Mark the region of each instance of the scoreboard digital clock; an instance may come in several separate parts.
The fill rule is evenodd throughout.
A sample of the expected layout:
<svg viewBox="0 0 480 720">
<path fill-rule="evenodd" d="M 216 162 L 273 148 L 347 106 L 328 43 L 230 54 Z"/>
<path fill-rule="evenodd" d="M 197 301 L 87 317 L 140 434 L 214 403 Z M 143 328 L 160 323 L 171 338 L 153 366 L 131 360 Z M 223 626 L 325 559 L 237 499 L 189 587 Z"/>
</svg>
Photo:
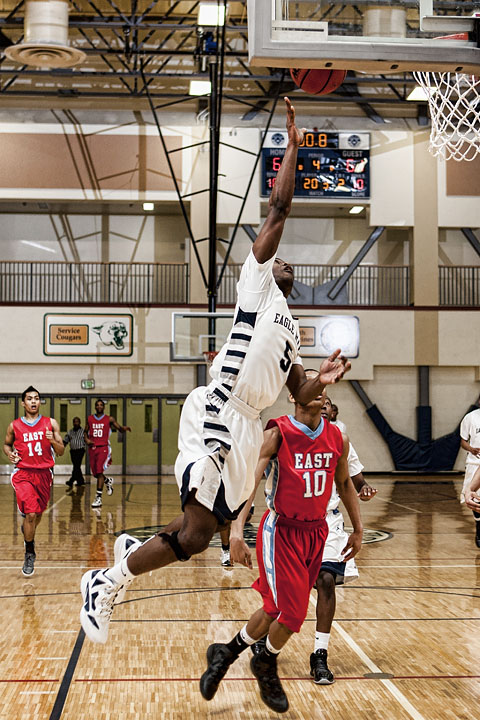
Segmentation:
<svg viewBox="0 0 480 720">
<path fill-rule="evenodd" d="M 370 175 L 369 160 L 370 138 L 369 133 L 306 131 L 298 152 L 294 197 L 335 198 L 341 197 L 354 199 L 370 197 Z M 269 196 L 274 185 L 285 151 L 288 139 L 287 131 L 268 131 L 262 151 L 261 182 L 261 196 Z"/>
</svg>

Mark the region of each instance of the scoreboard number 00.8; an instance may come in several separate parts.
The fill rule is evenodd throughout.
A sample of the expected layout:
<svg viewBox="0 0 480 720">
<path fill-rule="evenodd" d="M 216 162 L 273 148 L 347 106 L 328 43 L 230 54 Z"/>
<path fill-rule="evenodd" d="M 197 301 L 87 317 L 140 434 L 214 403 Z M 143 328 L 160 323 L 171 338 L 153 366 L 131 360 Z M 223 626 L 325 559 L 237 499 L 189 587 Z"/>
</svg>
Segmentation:
<svg viewBox="0 0 480 720">
<path fill-rule="evenodd" d="M 294 197 L 365 198 L 370 197 L 370 137 L 368 133 L 306 131 L 298 152 Z M 288 139 L 286 131 L 268 131 L 262 150 L 261 183 L 261 196 L 269 196 L 281 165 Z"/>
</svg>

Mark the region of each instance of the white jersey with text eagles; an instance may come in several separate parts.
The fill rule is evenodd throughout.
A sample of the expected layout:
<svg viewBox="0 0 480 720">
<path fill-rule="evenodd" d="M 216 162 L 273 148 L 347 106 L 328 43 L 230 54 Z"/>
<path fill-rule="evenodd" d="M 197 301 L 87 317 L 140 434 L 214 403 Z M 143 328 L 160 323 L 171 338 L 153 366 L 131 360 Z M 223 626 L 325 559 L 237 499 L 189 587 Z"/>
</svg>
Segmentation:
<svg viewBox="0 0 480 720">
<path fill-rule="evenodd" d="M 356 452 L 351 443 L 350 442 L 348 457 L 347 459 L 349 472 L 350 477 L 354 476 L 363 471 L 364 467 L 360 461 Z M 331 512 L 336 509 L 337 509 L 340 503 L 340 498 L 334 482 L 332 492 L 327 508 L 327 513 Z"/>
<path fill-rule="evenodd" d="M 275 257 L 262 264 L 258 263 L 251 250 L 242 269 L 237 287 L 238 299 L 235 310 L 233 326 L 225 344 L 210 367 L 210 375 L 219 385 L 251 407 L 261 411 L 275 402 L 286 381 L 292 364 L 303 364 L 299 355 L 300 341 L 298 322 L 292 318 L 286 299 L 276 284 L 272 272 Z"/>
</svg>

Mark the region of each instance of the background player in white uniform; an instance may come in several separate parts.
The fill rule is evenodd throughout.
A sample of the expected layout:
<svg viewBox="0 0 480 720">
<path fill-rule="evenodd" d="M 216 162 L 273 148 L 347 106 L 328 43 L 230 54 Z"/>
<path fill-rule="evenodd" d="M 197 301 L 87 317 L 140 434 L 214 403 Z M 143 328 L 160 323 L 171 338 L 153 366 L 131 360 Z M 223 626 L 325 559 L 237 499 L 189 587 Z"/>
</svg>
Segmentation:
<svg viewBox="0 0 480 720">
<path fill-rule="evenodd" d="M 315 635 L 314 650 L 310 657 L 310 673 L 316 684 L 330 684 L 334 682 L 334 677 L 328 666 L 328 649 L 330 634 L 336 607 L 336 586 L 355 580 L 358 576 L 358 571 L 354 558 L 345 562 L 342 554 L 348 535 L 344 528 L 344 518 L 339 509 L 340 498 L 334 484 L 327 510 L 327 522 L 329 531 L 325 545 L 321 569 L 317 581 L 316 630 Z M 368 485 L 362 473 L 364 467 L 351 443 L 350 444 L 347 462 L 350 476 L 360 499 L 366 502 L 375 496 L 377 490 Z M 332 404 L 330 398 L 326 397 L 322 410 L 322 418 L 329 420 L 332 413 Z"/>
<path fill-rule="evenodd" d="M 460 426 L 461 447 L 467 451 L 466 464 L 463 488 L 461 494 L 461 503 L 465 502 L 465 497 L 476 471 L 480 466 L 480 408 L 467 414 L 463 419 Z M 472 510 L 476 523 L 475 542 L 477 547 L 480 548 L 480 510 L 475 510 L 470 503 L 467 503 Z"/>
<path fill-rule="evenodd" d="M 208 387 L 197 388 L 190 393 L 183 408 L 179 431 L 179 453 L 175 467 L 184 513 L 140 547 L 134 539 L 122 534 L 116 543 L 115 567 L 100 571 L 88 571 L 82 578 L 83 605 L 80 613 L 82 625 L 88 637 L 97 642 L 106 642 L 111 614 L 115 600 L 135 576 L 164 566 L 205 550 L 215 532 L 227 522 L 235 518 L 253 489 L 255 468 L 263 438 L 260 411 L 274 402 L 285 383 L 298 402 L 306 404 L 323 392 L 325 385 L 339 381 L 351 365 L 337 351 L 322 364 L 318 377 L 307 379 L 298 353 L 300 345 L 298 325 L 293 319 L 286 300 L 293 286 L 293 268 L 276 256 L 285 221 L 290 211 L 295 183 L 297 151 L 304 134 L 295 127 L 295 111 L 286 97 L 288 144 L 269 203 L 269 213 L 243 267 L 238 285 L 238 298 L 233 326 L 226 343 L 215 360 L 210 371 L 213 380 Z"/>
<path fill-rule="evenodd" d="M 331 418 L 330 422 L 339 428 L 342 433 L 346 434 L 347 430 L 344 422 L 338 418 L 339 410 L 338 406 L 332 403 L 331 408 Z"/>
<path fill-rule="evenodd" d="M 469 487 L 464 489 L 465 501 L 466 505 L 474 511 L 474 513 L 478 511 L 480 512 L 480 495 L 478 492 L 480 489 L 480 464 L 476 470 L 473 477 Z"/>
</svg>

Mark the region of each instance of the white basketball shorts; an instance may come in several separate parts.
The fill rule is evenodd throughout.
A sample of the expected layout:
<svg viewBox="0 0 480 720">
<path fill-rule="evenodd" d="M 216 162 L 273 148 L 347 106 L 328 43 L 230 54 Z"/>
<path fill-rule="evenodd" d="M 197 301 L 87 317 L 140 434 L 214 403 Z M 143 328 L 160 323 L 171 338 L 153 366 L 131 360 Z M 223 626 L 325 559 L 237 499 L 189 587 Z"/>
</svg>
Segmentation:
<svg viewBox="0 0 480 720">
<path fill-rule="evenodd" d="M 328 570 L 335 576 L 336 584 L 341 584 L 353 581 L 358 577 L 358 569 L 354 559 L 344 562 L 342 552 L 347 542 L 348 536 L 344 529 L 344 521 L 342 513 L 337 509 L 327 513 L 326 521 L 327 520 L 329 531 L 324 550 L 321 571 Z"/>
<path fill-rule="evenodd" d="M 469 487 L 475 473 L 480 466 L 480 464 L 474 463 L 466 463 L 464 480 L 462 489 L 460 497 L 460 502 L 463 503 L 465 502 L 465 492 Z"/>
<path fill-rule="evenodd" d="M 233 396 L 227 396 L 214 382 L 207 387 L 199 387 L 192 391 L 187 398 L 181 414 L 178 443 L 179 453 L 175 465 L 175 473 L 180 492 L 183 507 L 190 491 L 196 490 L 196 499 L 215 514 L 221 524 L 236 517 L 240 508 L 250 495 L 254 486 L 254 473 L 263 439 L 263 430 L 258 412 Z"/>
</svg>

